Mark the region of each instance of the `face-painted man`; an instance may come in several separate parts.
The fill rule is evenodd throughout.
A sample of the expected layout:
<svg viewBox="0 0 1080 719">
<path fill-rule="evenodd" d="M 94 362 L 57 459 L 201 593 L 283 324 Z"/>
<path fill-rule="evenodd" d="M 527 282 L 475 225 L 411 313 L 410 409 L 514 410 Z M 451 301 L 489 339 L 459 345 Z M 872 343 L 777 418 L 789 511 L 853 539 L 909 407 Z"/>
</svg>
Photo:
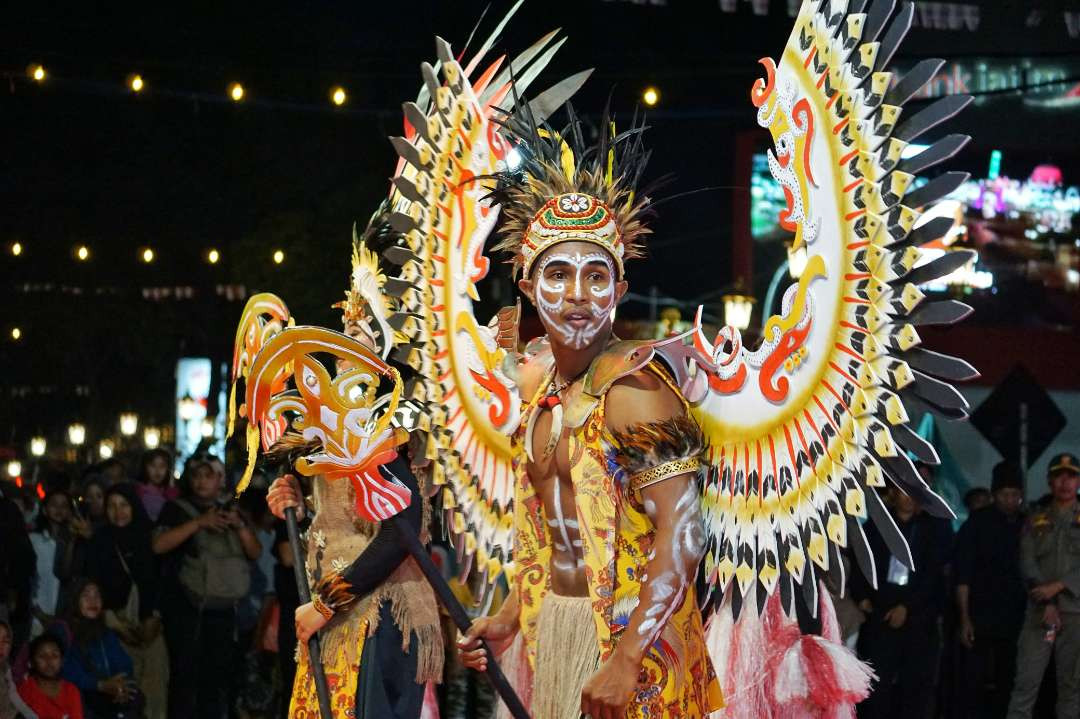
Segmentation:
<svg viewBox="0 0 1080 719">
<path fill-rule="evenodd" d="M 620 342 L 611 330 L 617 305 L 626 292 L 623 261 L 641 255 L 640 238 L 649 231 L 640 222 L 648 200 L 635 200 L 627 177 L 636 175 L 644 158 L 630 153 L 611 154 L 611 165 L 567 168 L 564 150 L 558 160 L 531 164 L 530 172 L 537 180 L 510 187 L 499 198 L 504 218 L 502 249 L 512 250 L 521 276 L 518 287 L 535 307 L 546 332 L 547 347 L 521 367 L 522 422 L 513 442 L 516 459 L 514 590 L 498 615 L 478 621 L 460 644 L 465 665 L 482 669 L 488 660 L 477 637 L 500 643 L 520 634 L 533 676 L 533 715 L 539 719 L 558 719 L 585 714 L 596 718 L 703 716 L 723 704 L 706 648 L 693 583 L 705 544 L 696 479 L 702 438 L 673 379 L 658 361 L 637 361 L 634 344 Z M 575 157 L 610 157 L 604 152 L 586 153 L 574 147 Z M 557 190 L 544 197 L 541 188 Z"/>
</svg>

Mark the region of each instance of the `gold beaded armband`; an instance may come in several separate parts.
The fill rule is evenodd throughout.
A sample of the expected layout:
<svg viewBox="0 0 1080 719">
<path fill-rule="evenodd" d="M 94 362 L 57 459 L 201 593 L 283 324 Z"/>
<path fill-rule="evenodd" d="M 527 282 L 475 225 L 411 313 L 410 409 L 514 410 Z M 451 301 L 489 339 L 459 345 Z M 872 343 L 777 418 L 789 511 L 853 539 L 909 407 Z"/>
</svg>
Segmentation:
<svg viewBox="0 0 1080 719">
<path fill-rule="evenodd" d="M 677 475 L 698 471 L 700 464 L 698 457 L 690 457 L 673 460 L 639 472 L 632 475 L 629 480 L 629 487 L 632 492 L 637 492 L 648 486 Z"/>
<path fill-rule="evenodd" d="M 325 604 L 321 596 L 317 593 L 312 595 L 312 603 L 314 608 L 328 621 L 332 619 L 335 614 L 334 610 Z"/>
</svg>

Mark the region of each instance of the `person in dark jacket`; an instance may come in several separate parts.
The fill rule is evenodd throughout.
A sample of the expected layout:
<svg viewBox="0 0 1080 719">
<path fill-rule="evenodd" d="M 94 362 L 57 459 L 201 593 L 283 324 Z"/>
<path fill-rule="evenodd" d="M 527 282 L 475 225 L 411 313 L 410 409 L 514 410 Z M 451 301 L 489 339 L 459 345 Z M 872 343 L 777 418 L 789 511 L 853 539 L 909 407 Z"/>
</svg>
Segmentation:
<svg viewBox="0 0 1080 719">
<path fill-rule="evenodd" d="M 0 591 L 0 618 L 11 625 L 15 647 L 27 639 L 30 627 L 32 586 L 35 568 L 35 553 L 29 537 L 21 510 L 13 500 L 5 495 L 4 488 L 0 488 L 0 548 Z"/>
<path fill-rule="evenodd" d="M 960 716 L 977 716 L 992 719 L 1006 716 L 1016 665 L 1017 641 L 1023 621 L 1026 602 L 1025 586 L 1020 573 L 1019 550 L 1024 517 L 1020 510 L 1023 495 L 1021 473 L 1016 463 L 1004 461 L 994 468 L 991 488 L 993 504 L 973 513 L 958 532 L 954 562 L 956 597 L 960 623 L 959 638 L 963 647 L 958 697 Z"/>
<path fill-rule="evenodd" d="M 851 594 L 868 618 L 861 629 L 857 647 L 859 656 L 870 663 L 879 678 L 871 696 L 859 706 L 859 716 L 874 719 L 897 717 L 923 719 L 931 713 L 941 654 L 939 622 L 946 601 L 945 568 L 951 554 L 952 530 L 947 522 L 922 512 L 916 501 L 896 488 L 889 493 L 890 514 L 910 548 L 913 568 L 908 568 L 890 552 L 879 530 L 868 523 L 866 535 L 877 569 L 877 588 L 872 587 L 859 572 L 852 577 Z"/>
<path fill-rule="evenodd" d="M 106 523 L 96 531 L 86 549 L 86 573 L 100 585 L 108 625 L 118 633 L 125 648 L 135 664 L 135 679 L 146 698 L 146 719 L 164 719 L 166 712 L 168 677 L 168 656 L 162 633 L 163 627 L 158 609 L 159 589 L 157 560 L 151 549 L 152 527 L 132 483 L 125 482 L 110 486 L 105 495 Z"/>
</svg>

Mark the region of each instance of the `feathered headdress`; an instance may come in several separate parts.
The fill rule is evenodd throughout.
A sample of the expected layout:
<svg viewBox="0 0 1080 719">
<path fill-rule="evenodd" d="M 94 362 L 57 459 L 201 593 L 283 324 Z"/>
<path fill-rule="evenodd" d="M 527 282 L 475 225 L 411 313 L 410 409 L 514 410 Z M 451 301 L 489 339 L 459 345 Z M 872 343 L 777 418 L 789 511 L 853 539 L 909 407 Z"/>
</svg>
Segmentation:
<svg viewBox="0 0 1080 719">
<path fill-rule="evenodd" d="M 601 247 L 613 255 L 620 279 L 624 274 L 624 261 L 644 256 L 643 237 L 652 232 L 644 223 L 650 212 L 650 198 L 637 186 L 651 153 L 643 148 L 642 137 L 645 127 L 636 112 L 629 129 L 617 134 L 608 108 L 603 113 L 598 142 L 590 146 L 584 141 L 582 123 L 568 103 L 569 124 L 560 132 L 537 122 L 527 103 L 518 100 L 515 110 L 501 121 L 505 133 L 521 160 L 518 165 L 496 175 L 497 184 L 491 196 L 502 206 L 501 240 L 494 248 L 513 253 L 514 270 L 527 277 L 536 259 L 548 248 L 565 241 L 588 241 Z"/>
<path fill-rule="evenodd" d="M 384 289 L 388 279 L 379 266 L 379 252 L 396 241 L 398 233 L 390 227 L 389 219 L 390 211 L 388 203 L 384 201 L 372 216 L 362 234 L 358 235 L 355 224 L 353 228 L 352 267 L 350 278 L 350 287 L 345 292 L 345 300 L 332 306 L 343 311 L 344 323 L 358 323 L 368 335 L 382 358 L 386 359 L 398 338 L 388 322 L 394 308 Z"/>
</svg>

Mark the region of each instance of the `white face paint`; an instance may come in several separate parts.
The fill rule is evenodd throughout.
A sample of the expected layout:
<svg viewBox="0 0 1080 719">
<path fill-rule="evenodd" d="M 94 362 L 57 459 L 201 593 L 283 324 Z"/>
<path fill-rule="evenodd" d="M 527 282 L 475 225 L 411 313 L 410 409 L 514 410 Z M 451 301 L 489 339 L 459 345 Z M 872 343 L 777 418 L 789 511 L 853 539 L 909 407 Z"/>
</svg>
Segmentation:
<svg viewBox="0 0 1080 719">
<path fill-rule="evenodd" d="M 562 343 L 573 349 L 581 349 L 589 345 L 612 318 L 616 303 L 615 289 L 616 281 L 615 269 L 611 258 L 604 252 L 574 253 L 553 251 L 545 257 L 537 273 L 535 298 L 538 311 L 547 329 L 557 335 Z M 576 293 L 586 296 L 587 302 L 576 305 L 566 300 L 567 281 L 573 281 Z M 606 267 L 607 273 L 598 270 L 597 264 Z M 560 265 L 549 272 L 547 268 L 556 263 Z M 580 317 L 566 318 L 571 314 L 580 314 Z"/>
</svg>

